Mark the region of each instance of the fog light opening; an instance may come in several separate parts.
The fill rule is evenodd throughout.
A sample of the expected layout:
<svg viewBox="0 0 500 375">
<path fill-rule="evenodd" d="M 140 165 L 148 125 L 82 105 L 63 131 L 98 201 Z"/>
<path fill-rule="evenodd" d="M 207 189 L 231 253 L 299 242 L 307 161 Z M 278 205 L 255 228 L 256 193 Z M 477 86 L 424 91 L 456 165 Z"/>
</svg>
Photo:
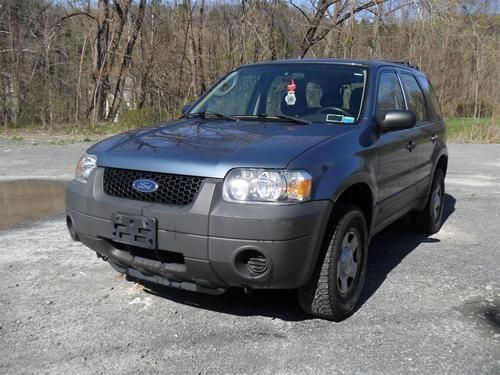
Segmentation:
<svg viewBox="0 0 500 375">
<path fill-rule="evenodd" d="M 245 249 L 237 254 L 234 260 L 236 268 L 240 273 L 247 277 L 258 277 L 263 275 L 267 273 L 270 267 L 269 263 L 266 257 L 260 251 L 253 249 Z"/>
<path fill-rule="evenodd" d="M 268 267 L 268 264 L 266 258 L 261 254 L 254 254 L 256 255 L 249 256 L 247 260 L 246 261 L 247 266 L 250 271 L 255 273 L 258 274 L 262 274 L 266 272 Z"/>
</svg>

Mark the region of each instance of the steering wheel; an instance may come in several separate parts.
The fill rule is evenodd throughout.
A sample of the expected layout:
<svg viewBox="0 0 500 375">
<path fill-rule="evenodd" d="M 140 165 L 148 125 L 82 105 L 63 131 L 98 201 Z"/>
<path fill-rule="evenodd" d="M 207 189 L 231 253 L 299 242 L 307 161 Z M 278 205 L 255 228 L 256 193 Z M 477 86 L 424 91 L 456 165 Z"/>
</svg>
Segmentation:
<svg viewBox="0 0 500 375">
<path fill-rule="evenodd" d="M 351 116 L 351 114 L 347 111 L 341 108 L 330 106 L 331 107 L 326 107 L 322 108 L 315 113 L 320 114 L 322 114 L 327 113 L 331 111 L 335 111 L 345 116 Z"/>
</svg>

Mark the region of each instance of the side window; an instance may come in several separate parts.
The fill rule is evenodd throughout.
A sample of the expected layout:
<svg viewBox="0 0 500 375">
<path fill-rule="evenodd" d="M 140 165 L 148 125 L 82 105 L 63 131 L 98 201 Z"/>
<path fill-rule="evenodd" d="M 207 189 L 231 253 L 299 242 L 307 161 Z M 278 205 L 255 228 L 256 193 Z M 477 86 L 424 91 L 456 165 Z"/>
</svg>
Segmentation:
<svg viewBox="0 0 500 375">
<path fill-rule="evenodd" d="M 416 113 L 417 123 L 423 122 L 428 120 L 427 109 L 423 93 L 418 83 L 414 77 L 410 75 L 406 74 L 401 74 L 401 78 L 402 82 L 405 87 L 408 94 L 408 102 L 410 109 Z"/>
<path fill-rule="evenodd" d="M 429 96 L 433 111 L 437 119 L 440 120 L 444 117 L 443 116 L 437 97 L 437 96 L 433 87 L 427 79 L 427 83 L 429 87 Z"/>
<path fill-rule="evenodd" d="M 401 87 L 398 79 L 395 73 L 391 72 L 383 72 L 380 76 L 380 78 L 377 96 L 377 118 L 382 121 L 389 110 L 398 110 L 405 109 L 404 99 Z"/>
</svg>

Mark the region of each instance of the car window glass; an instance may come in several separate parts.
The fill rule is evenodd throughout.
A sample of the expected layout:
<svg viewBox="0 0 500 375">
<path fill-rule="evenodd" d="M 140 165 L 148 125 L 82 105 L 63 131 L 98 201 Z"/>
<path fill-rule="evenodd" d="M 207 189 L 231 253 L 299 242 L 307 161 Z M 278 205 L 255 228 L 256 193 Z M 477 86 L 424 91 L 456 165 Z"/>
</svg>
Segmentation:
<svg viewBox="0 0 500 375">
<path fill-rule="evenodd" d="M 325 123 L 331 125 L 356 123 L 361 111 L 363 95 L 367 78 L 367 69 L 359 66 L 349 66 L 341 64 L 325 64 L 311 63 L 295 64 L 278 64 L 244 67 L 230 74 L 217 84 L 197 103 L 190 109 L 188 113 L 208 111 L 234 116 L 238 116 L 247 121 L 246 117 L 268 115 L 283 115 L 301 118 L 311 122 Z"/>
<path fill-rule="evenodd" d="M 414 77 L 408 74 L 401 74 L 401 78 L 402 82 L 405 87 L 408 94 L 408 103 L 411 110 L 415 112 L 418 123 L 428 120 L 427 110 L 423 93 L 419 85 Z"/>
<path fill-rule="evenodd" d="M 282 112 L 280 110 L 282 98 L 288 93 L 286 89 L 289 79 L 281 76 L 278 76 L 273 79 L 267 93 L 266 102 L 266 106 L 265 113 L 278 114 Z"/>
<path fill-rule="evenodd" d="M 308 82 L 306 86 L 306 96 L 307 104 L 308 108 L 319 108 L 321 107 L 320 100 L 322 96 L 322 89 L 320 84 L 316 82 Z"/>
<path fill-rule="evenodd" d="M 227 112 L 232 113 L 245 113 L 252 94 L 257 82 L 258 76 L 249 74 L 245 75 L 238 75 L 233 73 L 228 76 L 217 88 L 209 101 L 207 101 L 206 106 L 204 110 L 214 112 L 223 113 Z"/>
<path fill-rule="evenodd" d="M 405 109 L 404 99 L 401 87 L 398 79 L 395 73 L 391 72 L 383 72 L 380 76 L 380 78 L 377 96 L 377 117 L 379 120 L 383 120 L 387 112 L 391 110 L 400 110 Z"/>
<path fill-rule="evenodd" d="M 433 111 L 437 119 L 442 119 L 443 117 L 440 106 L 438 101 L 437 96 L 433 87 L 428 80 L 426 80 L 427 82 L 430 100 Z"/>
</svg>

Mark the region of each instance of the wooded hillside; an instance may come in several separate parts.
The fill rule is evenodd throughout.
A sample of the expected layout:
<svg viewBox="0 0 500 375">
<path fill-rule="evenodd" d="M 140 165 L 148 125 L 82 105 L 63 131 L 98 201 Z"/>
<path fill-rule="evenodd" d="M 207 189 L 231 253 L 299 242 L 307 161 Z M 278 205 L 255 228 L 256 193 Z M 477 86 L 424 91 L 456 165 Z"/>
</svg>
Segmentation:
<svg viewBox="0 0 500 375">
<path fill-rule="evenodd" d="M 218 77 L 241 64 L 262 60 L 303 57 L 330 57 L 399 60 L 412 62 L 429 75 L 436 89 L 445 114 L 449 116 L 478 117 L 494 117 L 499 111 L 499 51 L 500 17 L 496 0 L 312 0 L 245 0 L 185 1 L 139 0 L 0 0 L 0 124 L 5 127 L 30 125 L 47 127 L 62 123 L 89 124 L 123 118 L 142 123 L 175 117 L 182 106 L 203 93 Z"/>
</svg>

